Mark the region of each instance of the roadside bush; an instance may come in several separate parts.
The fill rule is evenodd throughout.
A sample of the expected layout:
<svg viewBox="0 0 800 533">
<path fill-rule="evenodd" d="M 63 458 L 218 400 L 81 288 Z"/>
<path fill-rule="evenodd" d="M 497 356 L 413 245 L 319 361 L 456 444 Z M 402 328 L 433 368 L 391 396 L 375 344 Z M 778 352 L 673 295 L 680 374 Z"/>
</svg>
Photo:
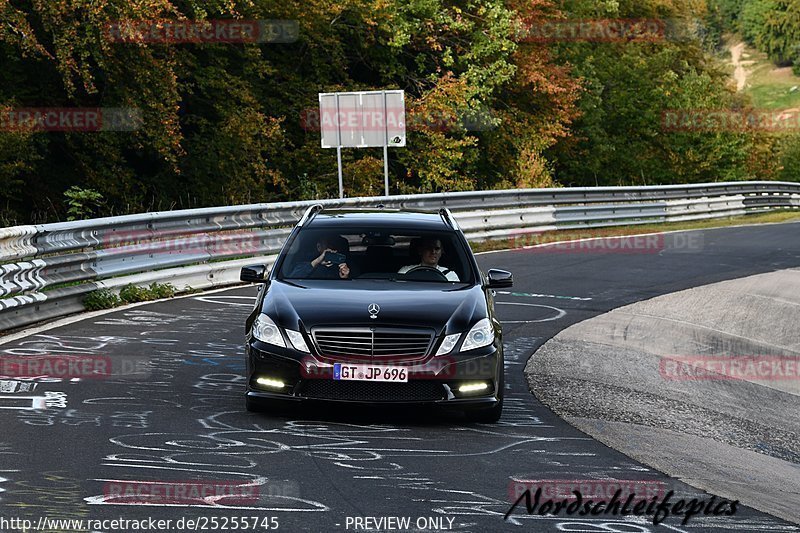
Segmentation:
<svg viewBox="0 0 800 533">
<path fill-rule="evenodd" d="M 170 284 L 160 284 L 154 282 L 148 287 L 139 287 L 131 284 L 127 285 L 120 290 L 120 299 L 125 303 L 133 303 L 173 297 L 176 292 L 176 288 Z"/>
<path fill-rule="evenodd" d="M 128 284 L 121 289 L 118 296 L 112 290 L 104 289 L 98 290 L 91 293 L 84 299 L 84 305 L 87 310 L 91 311 L 112 308 L 124 304 L 140 302 L 174 297 L 177 290 L 171 283 L 161 284 L 154 282 L 148 287 L 139 287 L 132 284 Z M 198 289 L 193 292 L 200 292 Z"/>
<path fill-rule="evenodd" d="M 172 285 L 168 283 L 164 284 L 160 284 L 153 282 L 149 287 L 149 291 L 153 297 L 152 299 L 173 298 L 176 292 L 176 288 Z"/>
<path fill-rule="evenodd" d="M 119 295 L 120 299 L 125 303 L 133 303 L 150 300 L 152 298 L 147 288 L 135 286 L 136 285 L 129 284 L 121 289 Z"/>
<path fill-rule="evenodd" d="M 86 296 L 83 303 L 85 307 L 88 311 L 92 311 L 111 308 L 118 306 L 121 302 L 120 298 L 110 290 L 102 289 L 93 292 Z"/>
</svg>

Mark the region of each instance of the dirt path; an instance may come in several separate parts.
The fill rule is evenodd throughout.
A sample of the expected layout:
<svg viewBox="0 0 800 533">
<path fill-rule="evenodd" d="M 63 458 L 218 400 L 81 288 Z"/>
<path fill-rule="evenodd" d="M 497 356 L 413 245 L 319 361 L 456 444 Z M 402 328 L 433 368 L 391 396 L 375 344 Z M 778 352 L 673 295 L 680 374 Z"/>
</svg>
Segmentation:
<svg viewBox="0 0 800 533">
<path fill-rule="evenodd" d="M 744 90 L 747 80 L 747 72 L 743 66 L 748 65 L 753 63 L 753 61 L 741 61 L 742 54 L 746 44 L 742 42 L 732 46 L 730 48 L 732 59 L 731 64 L 735 67 L 734 75 L 737 85 L 737 90 L 740 91 Z"/>
</svg>

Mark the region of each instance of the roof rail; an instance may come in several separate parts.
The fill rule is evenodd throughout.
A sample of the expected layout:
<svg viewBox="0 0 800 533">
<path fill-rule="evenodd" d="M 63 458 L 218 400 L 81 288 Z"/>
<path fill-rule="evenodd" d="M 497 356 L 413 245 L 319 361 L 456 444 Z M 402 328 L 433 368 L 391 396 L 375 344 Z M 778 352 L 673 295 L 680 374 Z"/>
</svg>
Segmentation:
<svg viewBox="0 0 800 533">
<path fill-rule="evenodd" d="M 445 207 L 441 207 L 439 211 L 440 215 L 444 221 L 446 223 L 454 229 L 456 230 L 460 230 L 460 228 L 449 209 Z"/>
<path fill-rule="evenodd" d="M 302 226 L 307 222 L 313 218 L 317 213 L 323 209 L 323 205 L 318 203 L 313 205 L 308 208 L 300 220 L 297 225 Z"/>
</svg>

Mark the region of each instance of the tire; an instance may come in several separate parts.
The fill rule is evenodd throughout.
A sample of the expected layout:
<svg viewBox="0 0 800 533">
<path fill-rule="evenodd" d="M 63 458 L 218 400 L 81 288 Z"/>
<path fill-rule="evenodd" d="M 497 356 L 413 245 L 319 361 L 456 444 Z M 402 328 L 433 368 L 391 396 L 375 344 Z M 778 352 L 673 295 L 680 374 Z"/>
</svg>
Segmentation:
<svg viewBox="0 0 800 533">
<path fill-rule="evenodd" d="M 471 422 L 484 423 L 496 423 L 501 419 L 503 407 L 504 389 L 504 377 L 502 377 L 499 383 L 498 402 L 491 408 L 485 409 L 467 410 L 465 413 L 467 420 Z"/>
</svg>

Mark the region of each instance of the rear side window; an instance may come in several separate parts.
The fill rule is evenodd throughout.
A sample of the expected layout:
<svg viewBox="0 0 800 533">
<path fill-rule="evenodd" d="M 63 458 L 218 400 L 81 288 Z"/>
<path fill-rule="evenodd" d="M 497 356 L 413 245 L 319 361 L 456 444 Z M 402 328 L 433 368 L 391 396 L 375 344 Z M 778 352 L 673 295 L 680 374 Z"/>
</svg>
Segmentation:
<svg viewBox="0 0 800 533">
<path fill-rule="evenodd" d="M 362 228 L 341 228 L 337 231 L 312 228 L 305 228 L 298 233 L 287 252 L 279 273 L 279 279 L 323 279 L 340 280 L 338 260 L 345 262 L 351 271 L 351 278 L 394 281 L 412 281 L 436 283 L 474 283 L 474 276 L 469 258 L 463 246 L 460 234 L 452 231 L 437 232 L 394 229 L 379 231 Z"/>
</svg>

